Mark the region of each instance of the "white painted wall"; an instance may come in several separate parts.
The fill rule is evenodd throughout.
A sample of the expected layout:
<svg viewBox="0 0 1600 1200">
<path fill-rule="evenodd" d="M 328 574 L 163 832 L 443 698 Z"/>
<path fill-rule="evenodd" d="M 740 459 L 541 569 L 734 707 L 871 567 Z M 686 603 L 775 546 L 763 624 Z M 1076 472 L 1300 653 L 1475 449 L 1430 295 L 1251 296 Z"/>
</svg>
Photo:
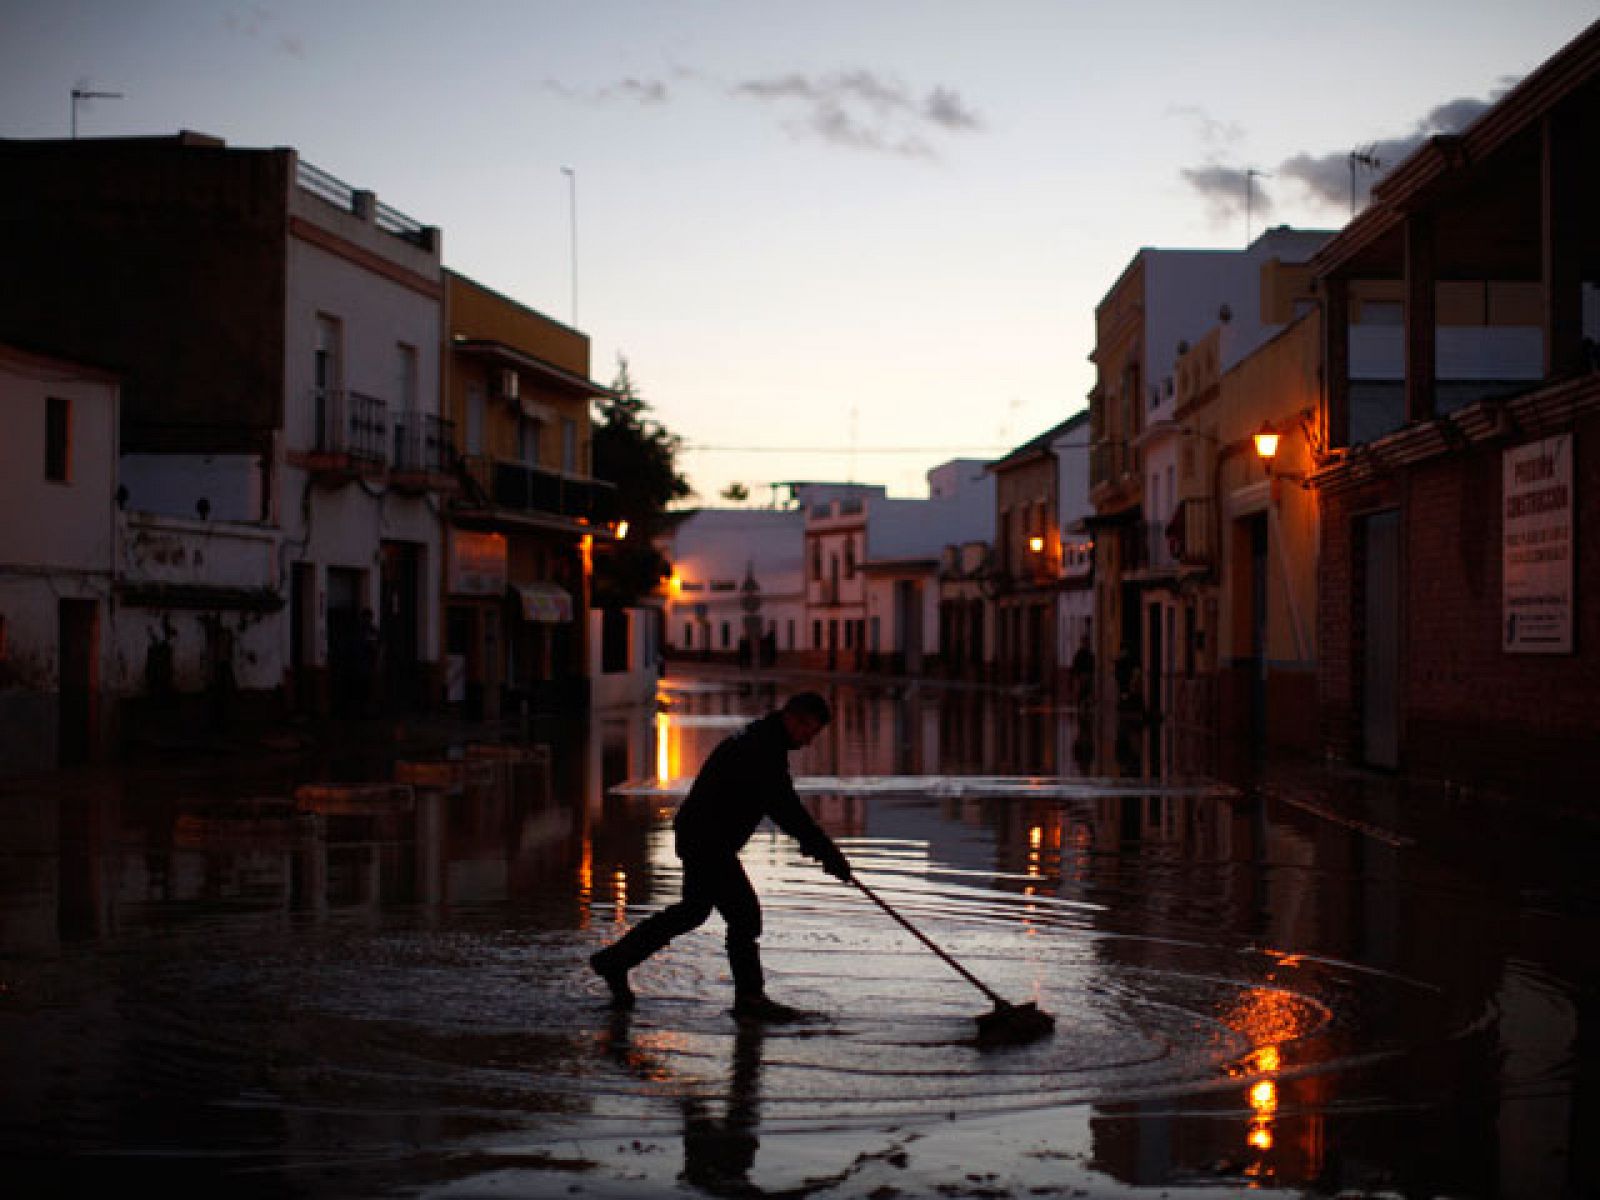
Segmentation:
<svg viewBox="0 0 1600 1200">
<path fill-rule="evenodd" d="M 234 681 L 242 691 L 269 691 L 282 684 L 288 619 L 286 606 L 267 613 L 219 607 L 211 610 L 151 609 L 124 604 L 119 609 L 115 632 L 115 673 L 110 686 L 120 696 L 138 696 L 146 691 L 146 660 L 152 641 L 171 639 L 175 685 L 180 692 L 203 692 L 208 685 L 206 622 L 218 619 L 234 636 Z M 278 588 L 277 571 L 280 536 L 276 529 L 255 524 L 204 521 L 131 511 L 124 516 L 118 574 L 127 585 L 180 585 L 284 593 Z"/>
<path fill-rule="evenodd" d="M 709 633 L 714 651 L 722 652 L 721 627 L 728 625 L 731 651 L 736 648 L 744 617 L 740 587 L 750 570 L 760 587 L 762 628 L 775 622 L 779 652 L 806 646 L 803 568 L 805 517 L 802 510 L 701 509 L 683 519 L 663 549 L 675 571 L 666 606 L 666 646 L 673 651 L 697 652 L 706 649 L 703 639 Z M 797 644 L 790 646 L 787 634 L 792 621 Z M 686 645 L 687 626 L 694 628 Z M 733 586 L 714 590 L 712 584 Z"/>
<path fill-rule="evenodd" d="M 385 400 L 390 431 L 386 446 L 392 457 L 393 427 L 402 416 L 398 381 L 401 343 L 415 349 L 417 412 L 438 415 L 442 313 L 439 299 L 295 236 L 289 237 L 286 308 L 284 449 L 291 455 L 315 445 L 313 418 L 314 367 L 319 313 L 338 319 L 341 329 L 342 387 Z M 292 562 L 307 562 L 315 565 L 317 599 L 310 639 L 317 664 L 327 663 L 327 571 L 334 566 L 365 571 L 363 603 L 377 609 L 382 540 L 409 542 L 421 546 L 422 578 L 419 587 L 419 657 L 426 662 L 439 661 L 441 628 L 439 609 L 444 558 L 442 525 L 427 497 L 398 492 L 381 483 L 349 482 L 337 487 L 313 486 L 307 471 L 285 462 L 276 512 L 284 534 L 280 580 L 287 591 Z M 290 211 L 351 240 L 407 269 L 437 282 L 440 274 L 439 258 L 296 191 Z M 288 622 L 284 622 L 283 659 L 288 661 Z"/>
<path fill-rule="evenodd" d="M 100 631 L 94 652 L 102 692 L 112 671 L 117 610 L 113 602 L 113 569 L 117 548 L 115 493 L 119 435 L 119 384 L 103 373 L 0 345 L 0 536 L 0 774 L 53 767 L 56 757 L 57 707 L 60 684 L 60 601 L 81 600 L 95 603 Z M 46 417 L 50 397 L 68 401 L 70 457 L 64 481 L 46 479 Z"/>
</svg>

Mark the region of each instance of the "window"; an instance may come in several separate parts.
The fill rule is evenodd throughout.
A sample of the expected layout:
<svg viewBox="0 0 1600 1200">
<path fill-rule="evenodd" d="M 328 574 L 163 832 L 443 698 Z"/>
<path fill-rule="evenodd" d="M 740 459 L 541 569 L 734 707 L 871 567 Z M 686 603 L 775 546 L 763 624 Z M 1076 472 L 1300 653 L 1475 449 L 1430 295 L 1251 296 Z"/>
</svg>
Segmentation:
<svg viewBox="0 0 1600 1200">
<path fill-rule="evenodd" d="M 404 343 L 397 343 L 395 367 L 396 372 L 395 389 L 395 399 L 401 413 L 415 413 L 418 403 L 418 353 L 414 346 Z"/>
<path fill-rule="evenodd" d="M 320 450 L 335 449 L 343 445 L 343 431 L 335 428 L 340 406 L 337 393 L 342 386 L 342 331 L 340 322 L 336 318 L 319 313 L 316 317 L 315 343 L 313 355 L 312 438 L 314 447 Z"/>
<path fill-rule="evenodd" d="M 721 646 L 725 651 L 731 647 L 731 631 L 729 623 L 725 621 L 720 623 L 720 630 Z"/>
<path fill-rule="evenodd" d="M 683 637 L 683 643 L 685 648 L 693 648 L 693 626 L 692 622 L 686 622 L 684 626 Z"/>
<path fill-rule="evenodd" d="M 47 480 L 65 483 L 70 480 L 71 429 L 71 403 L 69 399 L 57 397 L 48 397 L 46 417 L 45 476 Z"/>
<path fill-rule="evenodd" d="M 465 450 L 468 455 L 480 455 L 484 452 L 485 394 L 481 384 L 468 384 L 466 399 L 465 432 Z"/>
<path fill-rule="evenodd" d="M 540 459 L 540 422 L 524 417 L 519 420 L 518 430 L 519 440 L 518 459 L 527 466 L 538 466 Z"/>
<path fill-rule="evenodd" d="M 854 536 L 846 539 L 844 548 L 845 552 L 844 560 L 845 578 L 853 579 L 856 572 L 856 544 Z"/>
<path fill-rule="evenodd" d="M 561 461 L 562 470 L 570 474 L 575 474 L 578 470 L 578 431 L 577 424 L 572 418 L 562 418 L 561 432 L 562 436 Z"/>
</svg>

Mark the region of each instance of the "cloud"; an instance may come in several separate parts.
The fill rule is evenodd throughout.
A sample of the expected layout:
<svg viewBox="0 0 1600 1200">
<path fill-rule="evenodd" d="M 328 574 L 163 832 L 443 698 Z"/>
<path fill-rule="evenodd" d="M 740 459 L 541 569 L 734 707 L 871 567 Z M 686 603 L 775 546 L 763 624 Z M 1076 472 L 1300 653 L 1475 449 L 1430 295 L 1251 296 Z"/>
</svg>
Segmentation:
<svg viewBox="0 0 1600 1200">
<path fill-rule="evenodd" d="M 306 54 L 306 44 L 303 35 L 293 31 L 276 32 L 278 19 L 276 14 L 263 4 L 253 4 L 241 10 L 227 13 L 222 19 L 222 25 L 230 33 L 253 40 L 270 38 L 274 51 L 297 58 L 304 58 Z"/>
<path fill-rule="evenodd" d="M 591 89 L 579 89 L 554 79 L 546 79 L 541 83 L 545 89 L 564 98 L 591 104 L 630 103 L 646 106 L 665 105 L 672 99 L 672 93 L 668 84 L 661 80 L 627 77 L 614 83 Z"/>
<path fill-rule="evenodd" d="M 826 74 L 791 72 L 732 81 L 722 80 L 684 68 L 676 73 L 677 83 L 698 86 L 724 98 L 771 109 L 791 135 L 853 150 L 907 158 L 937 159 L 936 139 L 943 135 L 968 133 L 983 129 L 983 120 L 953 88 L 941 84 L 921 93 L 896 80 L 863 68 Z M 580 90 L 555 80 L 546 80 L 543 87 L 564 97 L 591 103 L 627 102 L 643 105 L 664 105 L 677 98 L 674 89 L 663 80 L 630 78 L 598 88 Z"/>
<path fill-rule="evenodd" d="M 1199 105 L 1170 105 L 1166 111 L 1169 116 L 1188 118 L 1193 125 L 1197 139 L 1214 152 L 1230 148 L 1244 140 L 1244 128 L 1236 122 L 1226 122 L 1213 117 Z"/>
<path fill-rule="evenodd" d="M 1364 204 L 1374 182 L 1436 135 L 1458 133 L 1498 101 L 1515 83 L 1515 79 L 1506 79 L 1485 98 L 1459 97 L 1435 106 L 1407 132 L 1350 148 L 1324 153 L 1301 152 L 1284 159 L 1271 173 L 1271 177 L 1296 185 L 1314 206 L 1348 212 L 1351 204 L 1352 156 L 1359 154 L 1364 161 L 1355 162 L 1355 204 Z M 1180 170 L 1180 175 L 1208 203 L 1212 220 L 1220 223 L 1243 211 L 1245 203 L 1244 170 L 1222 166 L 1213 160 L 1203 165 Z M 1263 214 L 1271 211 L 1272 200 L 1265 185 L 1257 184 L 1253 199 L 1254 211 Z M 1200 109 L 1173 109 L 1180 114 L 1200 114 Z"/>
<path fill-rule="evenodd" d="M 741 81 L 725 86 L 728 96 L 777 106 L 788 114 L 784 126 L 795 134 L 816 136 L 829 143 L 857 150 L 903 157 L 933 159 L 938 154 L 930 135 L 971 132 L 982 128 L 984 122 L 954 89 L 940 84 L 921 95 L 898 81 L 862 68 L 823 75 L 796 73 Z"/>
</svg>

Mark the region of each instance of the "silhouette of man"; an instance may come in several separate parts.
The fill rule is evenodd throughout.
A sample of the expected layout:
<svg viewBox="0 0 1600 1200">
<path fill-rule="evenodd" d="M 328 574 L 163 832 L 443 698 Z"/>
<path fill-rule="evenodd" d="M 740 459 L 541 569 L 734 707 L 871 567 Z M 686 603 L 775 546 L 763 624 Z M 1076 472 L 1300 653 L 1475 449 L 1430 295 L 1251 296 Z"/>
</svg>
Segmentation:
<svg viewBox="0 0 1600 1200">
<path fill-rule="evenodd" d="M 778 1021 L 795 1019 L 799 1012 L 766 997 L 758 940 L 762 931 L 762 907 L 737 856 L 764 817 L 798 840 L 802 853 L 820 860 L 825 871 L 844 882 L 851 878 L 850 862 L 801 805 L 788 768 L 788 752 L 808 745 L 832 718 L 826 699 L 813 691 L 793 694 L 781 709 L 756 720 L 719 744 L 708 758 L 674 819 L 675 850 L 682 863 L 682 899 L 640 922 L 614 944 L 595 953 L 589 963 L 608 985 L 614 1005 L 626 1007 L 635 1002 L 627 973 L 679 936 L 701 926 L 715 909 L 727 923 L 726 947 L 735 989 L 734 1015 L 742 1018 Z"/>
</svg>

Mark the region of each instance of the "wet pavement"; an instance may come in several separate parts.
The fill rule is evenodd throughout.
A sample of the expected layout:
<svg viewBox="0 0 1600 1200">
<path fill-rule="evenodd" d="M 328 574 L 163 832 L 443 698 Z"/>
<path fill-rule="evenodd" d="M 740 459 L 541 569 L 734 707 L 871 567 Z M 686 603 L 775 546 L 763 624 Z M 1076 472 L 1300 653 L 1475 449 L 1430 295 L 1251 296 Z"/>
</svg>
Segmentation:
<svg viewBox="0 0 1600 1200">
<path fill-rule="evenodd" d="M 766 906 L 764 954 L 772 994 L 816 1014 L 802 1025 L 735 1023 L 717 918 L 635 972 L 638 1009 L 614 1014 L 584 962 L 592 950 L 677 894 L 669 824 L 676 798 L 717 740 L 782 697 L 774 681 L 672 680 L 658 710 L 609 713 L 587 729 L 533 728 L 551 752 L 452 736 L 318 757 L 173 762 L 0 785 L 0 1139 L 9 1196 L 83 1196 L 140 1186 L 240 1196 L 1233 1196 L 1579 1197 L 1600 1194 L 1600 885 L 1593 870 L 1600 828 L 1536 797 L 1513 803 L 1288 763 L 1223 770 L 1214 752 L 1169 730 L 1087 728 L 1078 715 L 1000 693 L 934 688 L 834 689 L 837 721 L 793 763 L 808 804 L 876 890 L 997 992 L 1055 1015 L 1055 1035 L 1023 1046 L 987 1049 L 974 1036 L 987 999 L 852 889 L 829 879 L 782 835 L 759 832 L 744 858 Z"/>
</svg>

